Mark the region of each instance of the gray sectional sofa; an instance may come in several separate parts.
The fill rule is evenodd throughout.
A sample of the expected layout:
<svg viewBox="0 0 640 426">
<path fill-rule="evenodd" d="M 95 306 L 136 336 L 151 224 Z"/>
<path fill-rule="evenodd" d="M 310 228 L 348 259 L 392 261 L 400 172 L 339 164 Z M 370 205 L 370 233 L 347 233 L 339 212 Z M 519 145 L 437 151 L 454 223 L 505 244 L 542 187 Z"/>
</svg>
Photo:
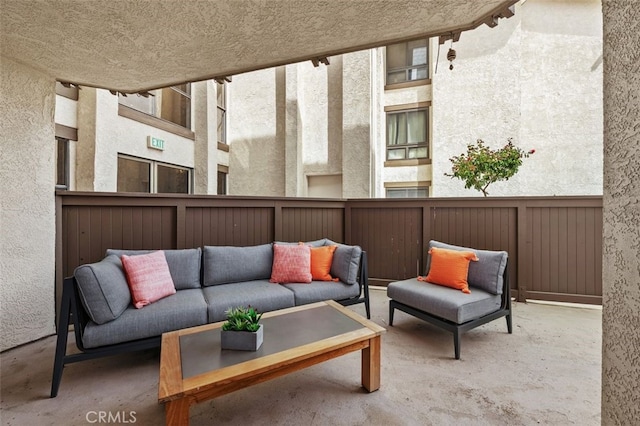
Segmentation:
<svg viewBox="0 0 640 426">
<path fill-rule="evenodd" d="M 150 254 L 151 250 L 107 250 L 105 258 L 99 262 L 79 266 L 72 277 L 64 279 L 51 393 L 51 397 L 57 396 L 64 364 L 120 353 L 160 346 L 161 333 L 223 320 L 227 308 L 250 304 L 260 312 L 264 312 L 331 299 L 345 305 L 364 303 L 368 319 L 370 314 L 366 253 L 358 246 L 339 244 L 327 239 L 322 239 L 305 243 L 312 246 L 337 245 L 331 265 L 331 276 L 339 278 L 338 282 L 316 281 L 304 284 L 275 284 L 270 282 L 273 259 L 273 244 L 244 247 L 226 246 L 205 246 L 201 248 L 163 251 L 177 292 L 139 309 L 133 306 L 124 270 L 120 259 L 122 255 Z M 69 322 L 74 324 L 75 340 L 80 353 L 66 354 Z M 298 244 L 292 243 L 275 242 L 279 244 Z"/>
</svg>

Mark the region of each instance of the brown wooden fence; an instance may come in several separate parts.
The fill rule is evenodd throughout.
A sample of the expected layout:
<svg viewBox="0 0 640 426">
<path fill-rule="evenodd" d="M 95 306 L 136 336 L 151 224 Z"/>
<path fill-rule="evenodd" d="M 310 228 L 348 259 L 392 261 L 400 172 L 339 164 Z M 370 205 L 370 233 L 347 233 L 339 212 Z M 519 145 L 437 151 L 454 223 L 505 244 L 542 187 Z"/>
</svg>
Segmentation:
<svg viewBox="0 0 640 426">
<path fill-rule="evenodd" d="M 525 197 L 491 198 L 387 199 L 324 200 L 319 199 L 117 194 L 113 193 L 81 193 L 59 191 L 57 195 L 57 290 L 59 295 L 62 278 L 71 275 L 78 265 L 101 260 L 107 248 L 140 249 L 164 249 L 200 247 L 206 245 L 254 245 L 277 241 L 304 241 L 327 237 L 335 241 L 361 245 L 368 254 L 370 283 L 383 286 L 389 282 L 423 274 L 428 241 L 432 239 L 454 244 L 493 250 L 506 250 L 509 254 L 510 280 L 514 296 L 520 301 L 531 299 L 600 304 L 602 297 L 602 197 Z"/>
</svg>

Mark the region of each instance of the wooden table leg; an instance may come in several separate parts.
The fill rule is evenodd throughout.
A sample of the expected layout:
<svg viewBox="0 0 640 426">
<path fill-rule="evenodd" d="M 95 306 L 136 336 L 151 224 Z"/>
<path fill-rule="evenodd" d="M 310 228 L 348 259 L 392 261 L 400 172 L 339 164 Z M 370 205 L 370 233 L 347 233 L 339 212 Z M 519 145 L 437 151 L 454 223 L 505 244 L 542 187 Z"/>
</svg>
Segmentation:
<svg viewBox="0 0 640 426">
<path fill-rule="evenodd" d="M 370 392 L 378 390 L 380 386 L 380 371 L 381 349 L 381 339 L 379 335 L 369 340 L 369 347 L 362 349 L 362 386 Z"/>
<path fill-rule="evenodd" d="M 190 398 L 180 398 L 182 399 L 173 400 L 165 403 L 166 426 L 189 426 L 189 411 L 191 403 Z"/>
</svg>

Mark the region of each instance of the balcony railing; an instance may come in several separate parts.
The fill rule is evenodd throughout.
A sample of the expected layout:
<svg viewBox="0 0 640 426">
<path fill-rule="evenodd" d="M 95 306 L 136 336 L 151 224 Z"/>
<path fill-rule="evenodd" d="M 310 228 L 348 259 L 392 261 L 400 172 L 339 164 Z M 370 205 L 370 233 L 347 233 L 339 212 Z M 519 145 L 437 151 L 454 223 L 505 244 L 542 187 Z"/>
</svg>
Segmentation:
<svg viewBox="0 0 640 426">
<path fill-rule="evenodd" d="M 423 274 L 428 240 L 433 239 L 453 244 L 493 250 L 506 250 L 509 254 L 510 280 L 514 296 L 520 301 L 531 299 L 600 304 L 602 299 L 602 196 L 570 197 L 529 197 L 330 200 L 326 199 L 239 197 L 222 196 L 140 195 L 109 193 L 84 193 L 60 191 L 57 195 L 57 226 L 56 281 L 60 289 L 63 276 L 70 276 L 78 265 L 102 259 L 107 248 L 139 249 L 165 249 L 199 247 L 206 245 L 254 245 L 277 241 L 305 241 L 326 237 L 338 242 L 360 245 L 368 254 L 370 284 L 379 285 Z"/>
</svg>

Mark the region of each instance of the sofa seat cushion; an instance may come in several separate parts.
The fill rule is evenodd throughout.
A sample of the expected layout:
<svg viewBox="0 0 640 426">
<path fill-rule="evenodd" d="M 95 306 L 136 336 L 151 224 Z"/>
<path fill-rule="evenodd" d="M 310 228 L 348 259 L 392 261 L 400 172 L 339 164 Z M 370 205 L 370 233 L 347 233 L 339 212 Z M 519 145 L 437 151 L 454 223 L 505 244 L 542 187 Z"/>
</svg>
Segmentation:
<svg viewBox="0 0 640 426">
<path fill-rule="evenodd" d="M 118 256 L 110 255 L 99 262 L 82 265 L 76 268 L 74 275 L 77 282 L 81 300 L 87 314 L 97 324 L 103 324 L 116 319 L 130 306 L 131 297 L 124 270 L 121 261 Z"/>
<path fill-rule="evenodd" d="M 273 260 L 273 251 L 272 244 L 263 244 L 263 245 L 240 247 L 230 246 L 205 246 L 203 249 L 203 285 L 208 286 L 243 282 L 255 280 L 268 280 L 271 276 Z"/>
<path fill-rule="evenodd" d="M 508 256 L 507 251 L 501 251 L 479 250 L 471 248 L 452 245 L 432 240 L 429 243 L 429 250 L 433 247 L 462 251 L 469 251 L 475 253 L 478 258 L 478 262 L 471 262 L 468 271 L 468 282 L 470 286 L 477 287 L 496 295 L 501 295 L 503 291 L 504 279 L 503 275 L 507 264 Z M 428 274 L 430 266 L 430 256 L 428 256 L 425 274 Z"/>
<path fill-rule="evenodd" d="M 93 348 L 156 336 L 160 336 L 162 333 L 199 325 L 207 324 L 207 305 L 201 289 L 181 290 L 174 294 L 147 306 L 143 309 L 135 309 L 132 304 L 116 320 L 100 325 L 90 321 L 85 328 L 82 340 L 85 348 Z"/>
<path fill-rule="evenodd" d="M 455 323 L 461 324 L 498 310 L 501 305 L 501 297 L 490 293 L 482 289 L 473 287 L 470 294 L 463 294 L 458 290 L 421 281 L 415 278 L 390 283 L 387 288 L 387 296 L 396 301 Z"/>
<path fill-rule="evenodd" d="M 209 322 L 217 322 L 226 319 L 225 311 L 231 308 L 239 306 L 252 306 L 260 313 L 291 307 L 295 306 L 294 294 L 282 285 L 270 283 L 267 279 L 236 283 L 216 285 L 203 288 L 203 292 L 208 306 L 208 318 Z"/>
<path fill-rule="evenodd" d="M 195 249 L 163 250 L 170 273 L 176 290 L 201 288 L 200 279 L 201 251 L 200 247 Z M 106 255 L 116 255 L 119 257 L 126 255 L 130 256 L 148 254 L 156 250 L 131 250 L 107 249 Z"/>
<path fill-rule="evenodd" d="M 305 284 L 284 284 L 283 286 L 292 291 L 295 297 L 295 306 L 327 300 L 342 300 L 358 296 L 360 293 L 360 287 L 341 282 L 325 281 L 312 281 L 311 283 Z"/>
</svg>

